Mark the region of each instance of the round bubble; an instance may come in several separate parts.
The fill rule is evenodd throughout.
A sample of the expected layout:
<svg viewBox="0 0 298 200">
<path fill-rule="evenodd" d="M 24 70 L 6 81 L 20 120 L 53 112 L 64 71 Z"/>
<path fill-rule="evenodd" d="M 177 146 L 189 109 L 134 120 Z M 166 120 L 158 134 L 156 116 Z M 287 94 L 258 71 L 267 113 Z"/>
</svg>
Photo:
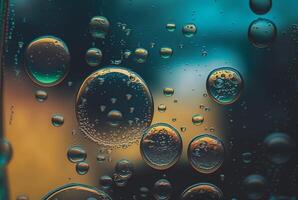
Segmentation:
<svg viewBox="0 0 298 200">
<path fill-rule="evenodd" d="M 180 135 L 178 131 L 173 127 L 167 124 L 163 123 L 158 123 L 153 125 L 145 131 L 141 140 L 140 147 L 141 153 L 144 159 L 148 165 L 155 169 L 162 170 L 168 169 L 176 163 L 179 159 L 181 155 L 182 149 L 182 140 Z"/>
<path fill-rule="evenodd" d="M 79 146 L 73 146 L 69 148 L 67 154 L 68 160 L 71 162 L 76 163 L 85 161 L 87 157 L 87 155 L 86 151 Z"/>
<path fill-rule="evenodd" d="M 94 67 L 99 66 L 102 60 L 103 55 L 101 50 L 97 48 L 91 48 L 87 50 L 85 58 L 88 65 L 92 67 Z"/>
<path fill-rule="evenodd" d="M 30 78 L 36 83 L 42 86 L 53 86 L 59 83 L 64 80 L 69 71 L 70 54 L 68 49 L 65 43 L 61 39 L 51 36 L 44 36 L 36 39 L 31 42 L 28 46 L 26 50 L 26 71 Z"/>
<path fill-rule="evenodd" d="M 245 178 L 245 179 L 243 182 L 243 186 L 246 197 L 251 200 L 256 200 L 263 199 L 264 195 L 265 197 L 266 185 L 266 181 L 264 177 L 260 175 L 256 174 L 252 174 Z"/>
<path fill-rule="evenodd" d="M 206 84 L 207 91 L 210 97 L 216 102 L 224 105 L 231 104 L 238 100 L 240 96 L 243 89 L 243 80 L 241 74 L 236 70 L 232 68 L 222 67 L 224 68 L 219 68 L 212 71 L 210 73 L 208 76 Z"/>
<path fill-rule="evenodd" d="M 120 160 L 116 163 L 115 169 L 115 173 L 117 173 L 120 177 L 121 175 L 122 179 L 126 179 L 126 180 L 130 179 L 133 173 L 134 169 L 134 167 L 131 161 L 124 159 Z"/>
<path fill-rule="evenodd" d="M 268 19 L 260 18 L 256 20 L 255 20 L 250 24 L 248 32 L 248 37 L 250 41 L 255 47 L 260 48 L 264 48 L 268 47 L 275 41 L 277 34 L 277 29 L 274 23 Z"/>
<path fill-rule="evenodd" d="M 58 114 L 54 114 L 52 117 L 52 125 L 56 127 L 59 127 L 63 125 L 64 123 L 64 117 L 62 115 Z"/>
<path fill-rule="evenodd" d="M 264 14 L 266 13 L 271 9 L 272 5 L 272 0 L 250 0 L 250 7 L 253 12 L 257 14 Z"/>
<path fill-rule="evenodd" d="M 172 186 L 170 182 L 168 180 L 164 179 L 161 179 L 156 182 L 155 181 L 154 188 L 154 196 L 156 200 L 169 200 L 171 196 L 172 190 Z"/>
<path fill-rule="evenodd" d="M 101 188 L 108 189 L 112 188 L 113 182 L 113 180 L 110 176 L 104 175 L 105 176 L 101 176 L 99 181 L 101 186 L 103 187 Z"/>
<path fill-rule="evenodd" d="M 224 199 L 222 191 L 216 186 L 208 183 L 199 183 L 189 187 L 183 192 L 181 196 L 181 200 L 222 200 Z"/>
<path fill-rule="evenodd" d="M 188 158 L 190 163 L 193 168 L 199 172 L 204 173 L 211 173 L 215 172 L 218 168 L 220 168 L 224 160 L 225 152 L 224 145 L 223 143 L 220 139 L 213 135 L 207 134 L 201 134 L 192 139 L 192 140 L 189 145 L 188 150 Z"/>
<path fill-rule="evenodd" d="M 80 175 L 84 175 L 88 173 L 89 169 L 90 168 L 88 163 L 84 162 L 78 162 L 76 165 L 76 172 Z"/>
<path fill-rule="evenodd" d="M 264 146 L 266 154 L 269 160 L 273 163 L 277 164 L 281 164 L 285 163 L 290 160 L 294 152 L 295 146 L 295 144 L 293 140 L 289 135 L 282 133 L 273 133 L 271 134 L 265 138 L 264 142 Z"/>
<path fill-rule="evenodd" d="M 175 31 L 176 27 L 176 24 L 172 23 L 168 23 L 166 26 L 166 29 L 170 32 L 171 32 Z"/>
<path fill-rule="evenodd" d="M 50 192 L 44 197 L 43 196 L 42 200 L 58 200 L 56 199 L 63 200 L 69 200 L 73 199 L 73 200 L 77 199 L 84 200 L 90 199 L 103 200 L 112 200 L 112 199 L 109 195 L 102 191 L 94 187 L 89 186 L 81 184 L 70 184 L 63 186 L 56 189 Z"/>
<path fill-rule="evenodd" d="M 173 96 L 174 92 L 174 89 L 172 88 L 164 88 L 163 90 L 163 94 L 167 97 Z"/>
<path fill-rule="evenodd" d="M 171 48 L 167 47 L 162 47 L 160 50 L 160 54 L 161 58 L 170 58 L 172 56 L 173 52 L 173 50 Z"/>
<path fill-rule="evenodd" d="M 105 38 L 109 31 L 110 25 L 110 23 L 106 17 L 100 16 L 96 16 L 92 18 L 89 24 L 89 30 L 91 34 L 94 38 L 105 39 Z"/>
<path fill-rule="evenodd" d="M 25 195 L 21 195 L 17 196 L 16 200 L 29 200 L 29 197 Z"/>
<path fill-rule="evenodd" d="M 148 55 L 149 54 L 147 50 L 143 48 L 137 48 L 134 53 L 134 55 L 136 62 L 141 63 L 145 63 L 147 59 Z"/>
<path fill-rule="evenodd" d="M 183 26 L 182 32 L 184 35 L 184 36 L 188 37 L 192 37 L 196 34 L 197 30 L 196 25 L 191 23 L 189 24 L 187 24 Z"/>
<path fill-rule="evenodd" d="M 158 107 L 158 111 L 162 113 L 164 113 L 165 112 L 167 108 L 166 105 L 162 104 L 161 103 Z"/>
<path fill-rule="evenodd" d="M 129 145 L 137 141 L 141 136 L 141 132 L 145 129 L 150 126 L 152 120 L 154 108 L 152 96 L 146 84 L 139 75 L 125 68 L 109 67 L 96 71 L 86 78 L 81 87 L 77 95 L 76 102 L 76 114 L 80 129 L 87 137 L 101 145 L 111 148 L 117 147 L 121 147 L 124 145 Z"/>
<path fill-rule="evenodd" d="M 192 119 L 192 123 L 197 126 L 202 124 L 204 121 L 204 117 L 203 116 L 199 114 L 194 114 L 196 115 L 193 115 Z"/>
<path fill-rule="evenodd" d="M 12 157 L 12 147 L 9 141 L 5 139 L 1 138 L 3 139 L 0 139 L 0 169 L 8 164 Z"/>
<path fill-rule="evenodd" d="M 46 91 L 42 90 L 37 90 L 35 94 L 35 96 L 36 100 L 40 102 L 44 102 L 48 97 L 48 95 Z"/>
</svg>

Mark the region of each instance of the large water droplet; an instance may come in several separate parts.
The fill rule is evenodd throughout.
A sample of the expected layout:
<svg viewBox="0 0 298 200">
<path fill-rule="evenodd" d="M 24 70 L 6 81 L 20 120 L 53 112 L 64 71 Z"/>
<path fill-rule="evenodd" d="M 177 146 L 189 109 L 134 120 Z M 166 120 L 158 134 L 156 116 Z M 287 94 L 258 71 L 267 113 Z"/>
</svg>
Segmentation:
<svg viewBox="0 0 298 200">
<path fill-rule="evenodd" d="M 92 18 L 89 24 L 89 30 L 91 34 L 94 38 L 105 39 L 105 38 L 109 31 L 110 25 L 108 19 L 102 16 L 96 16 Z"/>
<path fill-rule="evenodd" d="M 222 164 L 224 160 L 224 154 L 225 154 L 223 142 L 220 139 L 213 135 L 207 134 L 203 134 L 196 136 L 190 143 L 188 149 L 188 158 L 190 163 L 193 168 L 199 172 L 204 173 L 212 173 L 216 171 Z"/>
<path fill-rule="evenodd" d="M 150 126 L 152 120 L 153 110 L 153 102 L 151 94 L 147 86 L 140 76 L 133 72 L 123 68 L 107 67 L 91 74 L 83 83 L 78 93 L 76 103 L 76 114 L 81 131 L 90 139 L 107 147 L 108 146 L 112 148 L 117 147 L 121 147 L 137 141 L 141 136 L 142 130 Z"/>
<path fill-rule="evenodd" d="M 240 96 L 243 89 L 243 81 L 242 77 L 238 71 L 232 68 L 228 68 L 224 67 L 223 68 L 219 68 L 214 70 L 210 72 L 209 76 L 208 76 L 206 85 L 209 96 L 215 101 L 220 104 L 231 104 L 238 100 Z"/>
<path fill-rule="evenodd" d="M 62 81 L 66 76 L 69 71 L 70 54 L 66 45 L 61 39 L 51 36 L 44 36 L 36 39 L 31 42 L 27 48 L 26 53 L 26 60 L 27 58 L 26 67 L 26 71 L 30 78 L 36 83 L 43 86 L 51 86 L 56 85 Z"/>
<path fill-rule="evenodd" d="M 250 41 L 255 47 L 260 48 L 265 48 L 269 46 L 275 41 L 277 34 L 277 30 L 275 24 L 271 21 L 267 19 L 261 18 L 259 18 L 251 23 L 249 27 L 248 33 L 248 37 Z"/>
<path fill-rule="evenodd" d="M 163 123 L 158 123 L 153 125 L 145 131 L 141 140 L 140 147 L 141 152 L 143 157 L 147 164 L 153 168 L 161 170 L 167 169 L 174 165 L 179 159 L 182 151 L 182 140 L 180 135 L 178 131 L 173 127 L 167 124 Z"/>
<path fill-rule="evenodd" d="M 181 196 L 181 200 L 222 200 L 224 199 L 222 191 L 216 186 L 212 184 L 206 183 L 198 183 L 200 184 L 196 184 L 189 187 L 183 192 Z"/>
</svg>

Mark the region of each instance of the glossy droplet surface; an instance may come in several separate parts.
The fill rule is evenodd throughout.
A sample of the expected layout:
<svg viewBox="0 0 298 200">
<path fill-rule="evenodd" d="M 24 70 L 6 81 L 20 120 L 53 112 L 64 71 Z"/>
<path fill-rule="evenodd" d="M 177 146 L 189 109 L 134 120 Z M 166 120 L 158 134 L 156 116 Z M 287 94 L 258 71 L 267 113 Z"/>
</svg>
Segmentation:
<svg viewBox="0 0 298 200">
<path fill-rule="evenodd" d="M 186 24 L 183 26 L 182 33 L 183 33 L 185 37 L 189 37 L 189 38 L 194 36 L 197 32 L 197 29 L 195 24 L 189 23 L 191 24 Z"/>
<path fill-rule="evenodd" d="M 102 60 L 103 55 L 101 50 L 97 48 L 91 48 L 87 50 L 85 58 L 88 65 L 92 67 L 94 67 L 99 66 Z"/>
<path fill-rule="evenodd" d="M 172 56 L 173 52 L 173 50 L 171 48 L 167 47 L 162 47 L 160 50 L 160 54 L 161 58 L 166 58 L 164 59 L 169 58 Z"/>
<path fill-rule="evenodd" d="M 147 59 L 148 55 L 149 54 L 147 50 L 143 48 L 137 48 L 134 53 L 134 57 L 136 61 L 136 62 L 141 63 L 145 63 Z"/>
<path fill-rule="evenodd" d="M 250 0 L 250 7 L 253 12 L 257 14 L 265 14 L 271 9 L 272 5 L 272 0 Z"/>
<path fill-rule="evenodd" d="M 167 124 L 163 123 L 157 123 L 148 128 L 144 133 L 140 144 L 140 148 L 143 158 L 150 167 L 161 170 L 167 169 L 174 165 L 179 159 L 181 155 L 182 149 L 182 140 L 180 135 L 178 131 L 173 127 Z"/>
<path fill-rule="evenodd" d="M 131 178 L 133 174 L 134 168 L 134 167 L 131 161 L 124 159 L 120 160 L 116 163 L 115 169 L 115 173 L 116 173 L 123 179 L 127 180 Z"/>
<path fill-rule="evenodd" d="M 64 123 L 64 117 L 62 115 L 58 114 L 54 114 L 52 117 L 52 125 L 56 127 L 59 127 L 63 125 Z"/>
<path fill-rule="evenodd" d="M 42 90 L 37 90 L 35 94 L 35 96 L 36 100 L 40 102 L 44 102 L 48 97 L 48 95 L 46 91 Z"/>
<path fill-rule="evenodd" d="M 260 48 L 264 48 L 268 47 L 275 41 L 277 34 L 277 29 L 274 23 L 268 19 L 260 18 L 256 20 L 255 20 L 250 24 L 248 32 L 248 37 L 250 41 L 255 47 Z"/>
<path fill-rule="evenodd" d="M 90 34 L 95 38 L 101 39 L 105 39 L 105 38 L 109 31 L 110 25 L 110 23 L 106 17 L 102 16 L 95 16 L 90 20 L 89 27 Z"/>
<path fill-rule="evenodd" d="M 153 112 L 153 102 L 151 94 L 146 84 L 138 74 L 124 68 L 112 67 L 107 67 L 94 72 L 85 79 L 78 93 L 76 101 L 76 113 L 81 132 L 92 140 L 107 147 L 121 147 L 136 142 L 141 136 L 141 132 L 151 124 Z"/>
<path fill-rule="evenodd" d="M 156 181 L 154 185 L 154 196 L 156 200 L 169 200 L 171 196 L 172 190 L 173 189 L 171 184 L 168 180 L 164 179 L 159 179 L 161 180 Z"/>
<path fill-rule="evenodd" d="M 73 200 L 77 199 L 82 200 L 94 199 L 99 200 L 112 200 L 110 196 L 104 192 L 94 187 L 88 186 L 89 185 L 77 184 L 69 184 L 64 186 L 56 188 L 56 189 L 48 193 L 42 200 L 58 200 L 56 199 L 63 200 Z"/>
<path fill-rule="evenodd" d="M 181 196 L 181 200 L 222 200 L 224 199 L 222 191 L 216 186 L 212 184 L 206 183 L 198 183 L 200 184 L 196 184 L 189 187 L 183 192 Z"/>
<path fill-rule="evenodd" d="M 175 31 L 176 27 L 176 24 L 172 23 L 168 23 L 166 26 L 166 29 L 170 32 L 171 32 Z"/>
<path fill-rule="evenodd" d="M 193 168 L 199 172 L 204 173 L 211 173 L 215 172 L 218 168 L 220 168 L 224 160 L 225 151 L 223 142 L 220 139 L 213 135 L 207 134 L 203 134 L 196 136 L 190 143 L 188 149 L 188 158 L 190 163 Z"/>
<path fill-rule="evenodd" d="M 12 157 L 12 147 L 9 141 L 5 139 L 1 138 L 0 141 L 0 169 L 8 164 Z"/>
<path fill-rule="evenodd" d="M 67 157 L 70 162 L 76 163 L 85 161 L 86 157 L 87 159 L 87 155 L 86 151 L 79 146 L 73 146 L 69 148 L 67 153 Z"/>
<path fill-rule="evenodd" d="M 26 50 L 26 71 L 30 78 L 36 83 L 42 86 L 52 86 L 56 85 L 62 81 L 66 76 L 69 71 L 70 54 L 68 49 L 65 43 L 59 38 L 52 36 L 42 36 L 32 41 L 28 46 Z"/>
<path fill-rule="evenodd" d="M 167 108 L 166 105 L 162 104 L 161 103 L 158 107 L 158 111 L 162 113 L 164 113 L 165 112 Z"/>
<path fill-rule="evenodd" d="M 76 165 L 76 172 L 80 175 L 84 175 L 88 173 L 89 169 L 90 168 L 88 163 L 84 162 L 78 162 Z"/>
<path fill-rule="evenodd" d="M 207 91 L 210 97 L 216 102 L 224 105 L 231 104 L 238 100 L 242 92 L 243 88 L 243 80 L 241 74 L 236 70 L 232 68 L 228 68 L 224 67 L 225 68 L 219 68 L 212 71 L 210 73 L 208 76 L 206 84 Z"/>
</svg>

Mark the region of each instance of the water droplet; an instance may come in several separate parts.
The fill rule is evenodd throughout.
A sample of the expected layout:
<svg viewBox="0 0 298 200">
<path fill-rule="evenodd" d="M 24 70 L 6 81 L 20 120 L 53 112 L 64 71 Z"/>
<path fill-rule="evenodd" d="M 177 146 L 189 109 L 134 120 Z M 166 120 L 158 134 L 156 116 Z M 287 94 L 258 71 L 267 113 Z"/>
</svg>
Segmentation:
<svg viewBox="0 0 298 200">
<path fill-rule="evenodd" d="M 171 48 L 167 47 L 162 47 L 160 50 L 160 54 L 161 58 L 166 58 L 164 59 L 169 58 L 172 56 L 173 52 L 173 50 Z"/>
<path fill-rule="evenodd" d="M 88 138 L 104 146 L 113 148 L 134 143 L 141 137 L 141 131 L 147 128 L 151 123 L 153 115 L 153 103 L 152 96 L 146 84 L 139 75 L 127 69 L 115 67 L 107 67 L 94 72 L 84 81 L 78 93 L 76 101 L 76 114 L 80 129 Z M 127 99 L 127 94 L 130 94 L 133 98 Z M 111 97 L 117 99 L 115 102 L 111 101 Z"/>
<path fill-rule="evenodd" d="M 248 36 L 250 41 L 255 47 L 260 48 L 265 48 L 269 46 L 275 41 L 277 34 L 277 30 L 275 24 L 271 21 L 267 19 L 261 18 L 257 18 L 259 19 L 255 20 L 250 24 L 248 32 Z"/>
<path fill-rule="evenodd" d="M 192 119 L 192 123 L 197 126 L 202 124 L 204 121 L 204 117 L 203 116 L 199 114 L 194 114 L 196 115 L 193 115 Z"/>
<path fill-rule="evenodd" d="M 88 198 L 93 198 L 97 200 L 112 200 L 110 196 L 104 192 L 94 187 L 86 185 L 80 184 L 69 184 L 61 187 L 59 187 L 53 191 L 49 192 L 44 198 L 41 199 L 46 200 L 56 200 L 73 199 L 88 200 Z"/>
<path fill-rule="evenodd" d="M 161 103 L 158 107 L 158 111 L 162 113 L 164 113 L 165 112 L 167 108 L 166 109 L 166 105 L 162 104 Z"/>
<path fill-rule="evenodd" d="M 85 58 L 88 65 L 92 67 L 94 67 L 99 66 L 99 65 L 101 62 L 103 55 L 101 50 L 97 48 L 91 48 L 87 50 Z"/>
<path fill-rule="evenodd" d="M 244 152 L 246 153 L 242 153 L 242 159 L 243 163 L 248 164 L 252 162 L 252 153 L 248 152 Z"/>
<path fill-rule="evenodd" d="M 227 104 L 231 104 L 238 100 L 241 94 L 243 87 L 243 81 L 242 77 L 238 71 L 232 68 L 228 68 L 224 67 L 225 68 L 219 68 L 212 71 L 210 73 L 207 79 L 206 87 L 209 94 L 214 101 L 220 104 L 227 105 Z"/>
<path fill-rule="evenodd" d="M 21 195 L 17 196 L 16 200 L 29 200 L 29 197 L 25 195 Z"/>
<path fill-rule="evenodd" d="M 145 198 L 147 198 L 149 194 L 150 190 L 146 187 L 140 187 L 139 191 L 140 193 L 140 197 Z"/>
<path fill-rule="evenodd" d="M 61 39 L 51 36 L 42 36 L 32 41 L 27 48 L 26 53 L 26 71 L 29 77 L 36 83 L 42 86 L 52 86 L 56 85 L 62 81 L 63 81 L 69 71 L 69 67 L 70 57 L 69 51 L 65 43 Z"/>
<path fill-rule="evenodd" d="M 110 25 L 108 19 L 102 16 L 96 16 L 92 18 L 89 24 L 89 30 L 91 34 L 94 38 L 105 39 L 105 38 L 109 31 Z"/>
<path fill-rule="evenodd" d="M 166 29 L 170 32 L 171 32 L 175 31 L 176 27 L 176 24 L 172 23 L 168 23 L 166 26 Z"/>
<path fill-rule="evenodd" d="M 58 114 L 54 114 L 52 117 L 52 122 L 53 126 L 58 127 L 63 125 L 64 123 L 64 117 L 62 115 Z"/>
<path fill-rule="evenodd" d="M 113 180 L 110 176 L 104 175 L 102 176 L 101 176 L 99 181 L 102 188 L 106 190 L 111 189 L 113 184 Z"/>
<path fill-rule="evenodd" d="M 171 196 L 172 190 L 172 186 L 170 182 L 168 180 L 164 179 L 161 179 L 156 182 L 155 181 L 154 188 L 154 195 L 155 199 L 160 200 L 169 200 Z"/>
<path fill-rule="evenodd" d="M 46 92 L 42 90 L 37 90 L 35 94 L 35 96 L 36 100 L 40 102 L 44 102 L 48 97 L 48 96 L 47 92 Z"/>
<path fill-rule="evenodd" d="M 87 159 L 87 155 L 86 151 L 79 146 L 73 146 L 69 148 L 67 153 L 67 157 L 70 162 L 76 163 L 85 161 L 86 157 Z"/>
<path fill-rule="evenodd" d="M 246 197 L 249 199 L 254 200 L 263 199 L 263 198 L 265 194 L 266 186 L 266 181 L 264 177 L 260 175 L 256 174 L 254 174 L 252 175 L 247 176 L 243 182 L 243 185 Z"/>
<path fill-rule="evenodd" d="M 178 131 L 173 127 L 167 124 L 163 123 L 157 123 L 146 129 L 141 140 L 140 147 L 143 158 L 149 166 L 155 169 L 164 170 L 169 168 L 175 164 L 179 160 L 182 150 L 182 140 L 180 135 Z"/>
<path fill-rule="evenodd" d="M 220 139 L 213 135 L 207 134 L 203 134 L 196 136 L 190 143 L 188 149 L 188 158 L 191 165 L 194 169 L 201 173 L 211 173 L 215 172 L 218 168 L 220 168 L 224 160 L 224 156 L 225 152 L 223 143 Z"/>
<path fill-rule="evenodd" d="M 85 162 L 80 162 L 76 164 L 76 170 L 79 175 L 84 175 L 88 173 L 89 169 L 89 164 Z"/>
<path fill-rule="evenodd" d="M 295 148 L 295 144 L 293 139 L 289 136 L 283 133 L 273 133 L 271 134 L 265 138 L 264 142 L 264 146 L 266 154 L 269 160 L 273 163 L 277 164 L 281 164 L 285 163 L 290 160 L 293 154 Z"/>
<path fill-rule="evenodd" d="M 272 5 L 272 0 L 250 0 L 250 7 L 253 12 L 257 14 L 264 14 L 266 13 L 271 9 Z"/>
<path fill-rule="evenodd" d="M 116 164 L 115 169 L 115 173 L 117 173 L 121 178 L 125 180 L 129 180 L 132 177 L 134 169 L 133 165 L 129 160 L 123 159 L 121 160 L 119 160 Z"/>
<path fill-rule="evenodd" d="M 196 25 L 191 23 L 189 24 L 187 24 L 183 26 L 182 32 L 184 35 L 184 36 L 188 37 L 192 37 L 196 34 L 197 30 Z"/>
<path fill-rule="evenodd" d="M 163 94 L 168 97 L 173 96 L 174 92 L 174 89 L 172 88 L 164 88 L 163 90 Z"/>
<path fill-rule="evenodd" d="M 183 192 L 181 196 L 181 200 L 196 200 L 200 199 L 205 200 L 203 199 L 210 200 L 222 200 L 224 199 L 222 191 L 216 186 L 212 184 L 206 183 L 199 183 L 189 187 Z"/>
<path fill-rule="evenodd" d="M 142 48 L 137 48 L 134 53 L 135 58 L 136 62 L 141 63 L 145 63 L 148 56 L 148 51 L 146 49 Z"/>
<path fill-rule="evenodd" d="M 1 140 L 0 138 L 0 170 L 8 164 L 12 157 L 12 149 L 11 145 L 8 140 L 2 138 Z"/>
<path fill-rule="evenodd" d="M 102 153 L 100 153 L 97 155 L 97 159 L 98 163 L 102 163 L 106 160 L 106 156 Z"/>
</svg>

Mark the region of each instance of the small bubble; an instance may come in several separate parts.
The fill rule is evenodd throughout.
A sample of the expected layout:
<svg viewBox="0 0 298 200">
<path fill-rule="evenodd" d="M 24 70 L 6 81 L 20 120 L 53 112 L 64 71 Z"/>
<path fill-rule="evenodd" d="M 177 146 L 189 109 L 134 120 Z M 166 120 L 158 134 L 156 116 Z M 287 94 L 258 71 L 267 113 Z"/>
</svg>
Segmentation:
<svg viewBox="0 0 298 200">
<path fill-rule="evenodd" d="M 17 196 L 16 200 L 29 200 L 29 197 L 25 195 L 21 195 Z"/>
<path fill-rule="evenodd" d="M 202 115 L 198 114 L 194 115 L 193 115 L 192 119 L 192 123 L 197 126 L 202 124 L 204 121 L 204 117 Z"/>
<path fill-rule="evenodd" d="M 89 169 L 89 164 L 85 162 L 80 162 L 76 164 L 76 170 L 79 175 L 84 175 L 88 173 Z"/>
<path fill-rule="evenodd" d="M 173 50 L 171 48 L 167 47 L 162 47 L 160 50 L 160 54 L 161 58 L 162 58 L 166 59 L 171 57 L 173 53 Z"/>
<path fill-rule="evenodd" d="M 166 29 L 170 32 L 174 32 L 176 28 L 176 24 L 172 23 L 168 23 L 166 26 Z"/>
<path fill-rule="evenodd" d="M 191 23 L 189 24 L 187 24 L 183 26 L 182 33 L 183 33 L 185 37 L 192 37 L 196 34 L 197 30 L 196 25 Z"/>
<path fill-rule="evenodd" d="M 164 88 L 163 90 L 163 94 L 168 97 L 173 96 L 174 92 L 174 89 L 172 88 Z"/>
<path fill-rule="evenodd" d="M 135 58 L 136 62 L 141 63 L 145 63 L 147 59 L 148 55 L 148 51 L 146 49 L 142 48 L 137 48 L 134 53 Z"/>
<path fill-rule="evenodd" d="M 58 127 L 62 126 L 64 123 L 64 117 L 62 115 L 58 114 L 54 114 L 52 117 L 52 122 L 53 126 Z"/>
<path fill-rule="evenodd" d="M 102 188 L 104 189 L 108 189 L 112 188 L 113 182 L 113 180 L 110 176 L 104 175 L 102 177 L 101 175 L 99 182 Z"/>
<path fill-rule="evenodd" d="M 172 190 L 172 186 L 170 182 L 168 180 L 164 179 L 161 179 L 156 182 L 155 181 L 154 188 L 154 195 L 155 199 L 160 200 L 169 200 L 171 196 Z"/>
<path fill-rule="evenodd" d="M 272 0 L 250 0 L 250 7 L 253 12 L 257 14 L 261 14 L 259 15 L 265 14 L 271 9 L 272 5 Z"/>
<path fill-rule="evenodd" d="M 100 49 L 96 48 L 91 48 L 87 50 L 85 58 L 88 65 L 92 67 L 95 67 L 100 65 L 102 58 L 103 54 L 102 56 L 102 51 Z"/>
<path fill-rule="evenodd" d="M 89 30 L 91 34 L 94 38 L 105 39 L 105 38 L 108 33 L 110 27 L 110 23 L 109 23 L 108 19 L 102 16 L 94 16 L 90 21 L 89 26 Z"/>
<path fill-rule="evenodd" d="M 44 102 L 48 97 L 47 91 L 46 93 L 44 90 L 37 90 L 35 94 L 35 97 L 38 102 Z"/>
<path fill-rule="evenodd" d="M 121 160 L 119 160 L 116 164 L 115 169 L 115 173 L 117 173 L 122 179 L 126 180 L 130 179 L 133 173 L 134 169 L 133 165 L 129 160 L 123 159 Z"/>
<path fill-rule="evenodd" d="M 158 107 L 158 111 L 162 113 L 164 113 L 165 112 L 167 108 L 166 109 L 166 105 L 162 104 L 161 103 Z"/>
<path fill-rule="evenodd" d="M 79 146 L 73 146 L 69 148 L 67 153 L 67 157 L 70 162 L 76 163 L 85 161 L 86 157 L 87 159 L 87 155 L 86 151 Z"/>
</svg>

